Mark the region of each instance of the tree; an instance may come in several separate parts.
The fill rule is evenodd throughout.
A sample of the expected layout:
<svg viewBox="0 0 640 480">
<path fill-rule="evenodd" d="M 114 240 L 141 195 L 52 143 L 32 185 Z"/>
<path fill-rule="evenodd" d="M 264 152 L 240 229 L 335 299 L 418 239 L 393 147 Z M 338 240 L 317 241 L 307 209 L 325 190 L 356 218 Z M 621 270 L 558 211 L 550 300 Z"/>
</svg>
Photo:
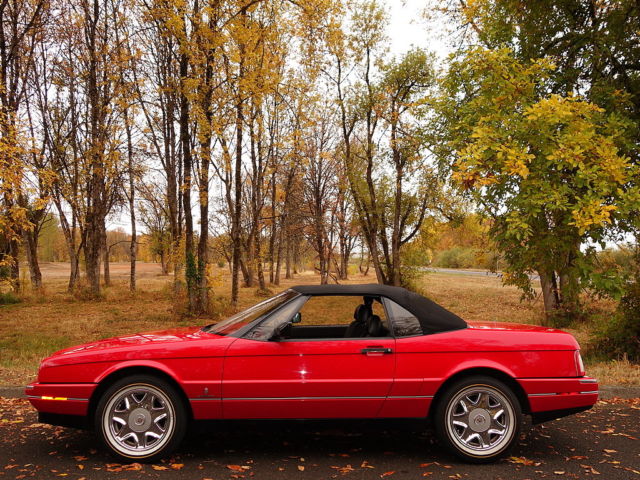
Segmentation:
<svg viewBox="0 0 640 480">
<path fill-rule="evenodd" d="M 44 217 L 44 202 L 38 200 L 36 205 L 29 206 L 23 183 L 27 168 L 25 157 L 29 153 L 24 128 L 23 108 L 28 92 L 28 81 L 33 72 L 33 62 L 36 49 L 40 42 L 40 35 L 48 8 L 48 3 L 44 0 L 5 0 L 0 5 L 0 236 L 4 237 L 3 247 L 0 251 L 0 267 L 9 265 L 11 281 L 16 292 L 19 288 L 19 269 L 18 258 L 20 239 L 22 235 L 31 240 L 28 251 L 33 280 L 36 288 L 40 288 L 39 270 L 37 266 L 37 257 L 33 257 L 33 234 L 26 233 L 34 229 L 33 219 L 38 224 Z"/>
<path fill-rule="evenodd" d="M 454 8 L 453 12 L 463 24 L 471 26 L 472 40 L 492 49 L 504 46 L 511 48 L 514 56 L 524 63 L 533 58 L 553 59 L 556 67 L 549 75 L 547 85 L 553 93 L 564 94 L 579 90 L 590 101 L 611 112 L 626 110 L 636 120 L 640 119 L 640 46 L 638 42 L 637 26 L 640 21 L 640 5 L 634 0 L 621 0 L 614 2 L 598 2 L 579 0 L 522 2 L 518 0 L 480 0 L 471 2 L 459 1 Z M 627 102 L 620 102 L 620 92 L 625 92 L 628 96 Z"/>
<path fill-rule="evenodd" d="M 330 77 L 336 86 L 342 131 L 343 155 L 351 195 L 362 232 L 362 236 L 368 247 L 378 282 L 393 285 L 402 285 L 402 247 L 417 234 L 428 210 L 436 208 L 442 196 L 442 188 L 426 158 L 428 139 L 419 120 L 427 114 L 427 95 L 434 84 L 435 77 L 430 56 L 419 48 L 409 52 L 400 59 L 386 63 L 382 61 L 386 15 L 378 3 L 373 0 L 355 4 L 352 19 L 352 30 L 347 39 L 338 37 L 330 47 L 335 59 L 335 68 Z M 349 83 L 344 72 L 350 70 L 357 72 L 357 81 Z"/>
<path fill-rule="evenodd" d="M 611 291 L 614 279 L 594 273 L 594 245 L 602 244 L 614 233 L 618 223 L 640 206 L 637 182 L 638 169 L 623 152 L 627 145 L 627 121 L 598 107 L 575 94 L 561 95 L 550 93 L 549 79 L 554 66 L 546 60 L 521 62 L 514 58 L 510 49 L 489 50 L 474 48 L 459 56 L 451 64 L 443 85 L 438 114 L 445 140 L 439 154 L 445 168 L 451 168 L 454 181 L 477 201 L 492 218 L 491 234 L 505 258 L 504 281 L 522 288 L 525 294 L 532 295 L 530 273 L 536 271 L 540 276 L 545 309 L 550 318 L 562 313 L 566 319 L 579 312 L 579 290 L 586 285 Z"/>
</svg>

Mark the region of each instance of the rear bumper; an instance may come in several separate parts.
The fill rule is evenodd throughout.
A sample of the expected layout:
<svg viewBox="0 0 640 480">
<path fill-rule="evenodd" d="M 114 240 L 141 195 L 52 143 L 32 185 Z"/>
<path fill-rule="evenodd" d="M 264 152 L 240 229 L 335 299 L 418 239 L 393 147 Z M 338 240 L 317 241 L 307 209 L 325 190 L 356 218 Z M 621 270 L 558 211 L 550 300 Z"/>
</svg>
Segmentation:
<svg viewBox="0 0 640 480">
<path fill-rule="evenodd" d="M 531 414 L 536 424 L 589 409 L 598 401 L 599 387 L 596 379 L 588 377 L 577 377 L 574 378 L 518 379 L 527 394 Z"/>
<path fill-rule="evenodd" d="M 52 384 L 35 382 L 29 385 L 25 389 L 25 394 L 27 398 L 36 409 L 41 413 L 65 415 L 86 416 L 88 412 L 89 403 L 91 396 L 97 385 L 92 383 L 72 384 Z"/>
</svg>

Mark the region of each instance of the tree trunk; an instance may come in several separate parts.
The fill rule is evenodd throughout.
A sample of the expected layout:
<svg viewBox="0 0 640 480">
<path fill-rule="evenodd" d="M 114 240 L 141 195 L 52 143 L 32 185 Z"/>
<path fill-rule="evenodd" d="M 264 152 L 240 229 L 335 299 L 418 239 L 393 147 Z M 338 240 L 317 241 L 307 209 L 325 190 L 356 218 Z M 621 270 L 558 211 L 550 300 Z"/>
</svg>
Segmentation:
<svg viewBox="0 0 640 480">
<path fill-rule="evenodd" d="M 29 267 L 31 283 L 33 289 L 38 292 L 42 293 L 42 277 L 38 260 L 38 233 L 35 229 L 25 231 L 23 235 L 24 245 Z"/>
<path fill-rule="evenodd" d="M 87 216 L 87 224 L 85 232 L 84 250 L 85 256 L 86 271 L 89 290 L 94 297 L 99 297 L 100 293 L 100 255 L 102 251 L 102 229 L 92 214 Z"/>
<path fill-rule="evenodd" d="M 70 294 L 75 287 L 79 277 L 79 254 L 82 247 L 78 248 L 76 246 L 76 220 L 74 215 L 70 226 L 59 199 L 59 198 L 54 197 L 54 202 L 58 211 L 58 216 L 65 240 L 70 262 L 70 275 L 67 290 Z"/>
<path fill-rule="evenodd" d="M 194 313 L 197 305 L 197 269 L 194 248 L 194 240 L 193 221 L 191 208 L 192 164 L 191 139 L 189 124 L 189 101 L 186 95 L 186 86 L 184 82 L 187 78 L 189 57 L 185 52 L 180 55 L 180 76 L 182 80 L 180 95 L 180 140 L 183 162 L 182 206 L 185 220 L 185 276 L 188 300 L 188 313 Z"/>
<path fill-rule="evenodd" d="M 110 247 L 108 244 L 107 238 L 106 225 L 102 232 L 103 251 L 104 273 L 104 286 L 111 286 L 110 279 Z"/>
<path fill-rule="evenodd" d="M 276 199 L 276 173 L 275 170 L 272 174 L 271 189 L 271 221 L 269 241 L 269 282 L 273 284 L 275 277 L 274 269 L 275 267 L 275 245 L 277 229 L 276 228 L 276 211 L 275 207 Z"/>
<path fill-rule="evenodd" d="M 567 321 L 574 320 L 580 316 L 581 310 L 579 294 L 580 290 L 578 280 L 573 272 L 564 272 L 559 275 L 559 289 L 562 309 Z"/>
<path fill-rule="evenodd" d="M 68 292 L 72 292 L 74 290 L 79 278 L 80 274 L 80 265 L 78 252 L 72 247 L 69 248 L 70 266 L 70 275 L 67 290 Z"/>
<path fill-rule="evenodd" d="M 560 307 L 560 300 L 558 294 L 555 278 L 555 273 L 538 272 L 539 274 L 543 299 L 546 320 L 548 321 L 557 314 Z"/>
<path fill-rule="evenodd" d="M 254 254 L 255 254 L 253 238 L 253 234 L 251 231 L 248 236 L 247 242 L 244 248 L 246 262 L 245 260 L 244 265 L 243 272 L 245 283 L 245 287 L 253 287 L 254 285 L 255 272 L 254 271 L 255 258 Z"/>
<path fill-rule="evenodd" d="M 231 303 L 235 308 L 238 304 L 239 286 L 240 254 L 241 254 L 240 237 L 241 204 L 242 200 L 242 183 L 241 179 L 242 169 L 242 154 L 243 126 L 244 120 L 242 99 L 238 97 L 236 107 L 236 153 L 234 173 L 234 210 L 232 216 L 232 228 L 231 234 L 233 245 L 232 283 L 231 296 Z M 240 68 L 242 69 L 242 63 Z"/>
<path fill-rule="evenodd" d="M 287 231 L 286 237 L 286 241 L 285 262 L 285 279 L 292 279 L 293 277 L 292 273 L 291 256 L 292 257 L 291 238 Z"/>
<path fill-rule="evenodd" d="M 255 262 L 259 288 L 262 292 L 266 290 L 266 286 L 261 255 L 261 247 L 260 236 L 256 234 L 255 243 Z"/>
<path fill-rule="evenodd" d="M 390 268 L 391 272 L 387 272 L 392 285 L 397 286 L 401 286 L 400 269 L 400 254 L 401 230 L 400 221 L 402 205 L 402 191 L 403 169 L 401 155 L 399 149 L 397 137 L 398 118 L 393 111 L 391 126 L 391 139 L 392 155 L 396 170 L 393 221 L 393 227 L 391 243 L 391 263 Z"/>
<path fill-rule="evenodd" d="M 209 141 L 206 145 L 203 145 L 202 157 L 200 163 L 199 194 L 200 208 L 200 236 L 198 246 L 198 278 L 199 282 L 198 301 L 199 303 L 198 308 L 199 312 L 204 312 L 208 311 L 209 302 L 208 298 L 209 290 L 208 277 L 209 255 L 208 241 L 209 225 L 209 168 L 210 154 Z"/>
<path fill-rule="evenodd" d="M 19 254 L 19 241 L 16 239 L 11 239 L 9 242 L 9 255 L 11 260 L 10 267 L 10 277 L 12 285 L 12 289 L 14 293 L 20 293 L 20 277 Z"/>
<path fill-rule="evenodd" d="M 135 177 L 133 151 L 131 127 L 128 108 L 125 107 L 124 112 L 125 128 L 127 143 L 128 177 L 129 183 L 128 201 L 130 214 L 131 236 L 129 248 L 130 256 L 130 291 L 133 292 L 136 290 L 136 268 L 137 246 L 136 216 L 135 213 Z"/>
</svg>

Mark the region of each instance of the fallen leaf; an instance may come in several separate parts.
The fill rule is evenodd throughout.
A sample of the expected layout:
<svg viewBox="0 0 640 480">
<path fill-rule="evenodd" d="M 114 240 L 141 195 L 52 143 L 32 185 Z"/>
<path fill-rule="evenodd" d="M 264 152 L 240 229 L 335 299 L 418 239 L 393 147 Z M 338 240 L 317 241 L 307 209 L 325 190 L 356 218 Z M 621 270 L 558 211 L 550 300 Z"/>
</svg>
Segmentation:
<svg viewBox="0 0 640 480">
<path fill-rule="evenodd" d="M 159 465 L 152 465 L 152 468 L 157 471 L 164 471 L 168 470 L 168 467 Z"/>
<path fill-rule="evenodd" d="M 248 466 L 232 465 L 227 465 L 226 467 L 231 470 L 234 471 L 239 472 L 243 472 L 250 469 L 252 467 Z"/>
<path fill-rule="evenodd" d="M 393 471 L 390 471 L 383 473 L 379 476 L 382 478 L 390 476 L 395 474 L 397 472 Z"/>
<path fill-rule="evenodd" d="M 361 463 L 360 468 L 367 468 L 371 469 L 375 468 L 375 467 L 369 464 L 368 461 L 365 460 Z"/>
<path fill-rule="evenodd" d="M 617 453 L 617 450 L 611 449 L 603 449 L 604 452 L 609 454 L 616 453 Z"/>
<path fill-rule="evenodd" d="M 354 468 L 349 464 L 343 467 L 335 466 L 333 466 L 329 467 L 337 470 L 341 473 L 346 474 L 350 472 L 354 471 Z"/>
<path fill-rule="evenodd" d="M 304 471 L 305 469 L 306 468 L 302 465 L 298 465 L 297 467 L 299 471 Z"/>
<path fill-rule="evenodd" d="M 78 462 L 80 462 L 88 460 L 89 459 L 85 456 L 74 456 L 73 458 Z"/>
<path fill-rule="evenodd" d="M 131 463 L 133 464 L 123 466 L 123 470 L 130 471 L 138 471 L 142 470 L 143 466 L 139 463 Z"/>
<path fill-rule="evenodd" d="M 85 468 L 84 465 L 80 464 L 78 464 L 77 467 L 79 470 L 83 470 Z"/>
<path fill-rule="evenodd" d="M 588 472 L 595 475 L 599 475 L 600 473 L 599 471 L 595 470 L 592 466 L 588 465 L 580 464 L 580 467 L 584 468 Z"/>
<path fill-rule="evenodd" d="M 517 457 L 513 456 L 508 459 L 509 463 L 519 464 L 527 466 L 538 466 L 541 464 L 538 462 L 536 462 L 525 457 Z"/>
<path fill-rule="evenodd" d="M 554 471 L 554 474 L 559 475 L 564 475 L 565 473 L 565 471 Z"/>
<path fill-rule="evenodd" d="M 173 470 L 179 470 L 183 468 L 185 464 L 175 463 L 170 464 L 170 465 Z"/>
</svg>

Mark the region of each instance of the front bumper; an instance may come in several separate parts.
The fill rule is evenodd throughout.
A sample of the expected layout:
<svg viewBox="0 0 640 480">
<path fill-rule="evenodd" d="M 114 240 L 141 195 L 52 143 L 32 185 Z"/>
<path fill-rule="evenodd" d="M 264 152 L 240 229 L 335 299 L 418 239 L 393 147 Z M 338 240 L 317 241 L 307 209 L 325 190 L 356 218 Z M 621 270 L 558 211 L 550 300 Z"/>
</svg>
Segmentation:
<svg viewBox="0 0 640 480">
<path fill-rule="evenodd" d="M 36 409 L 41 413 L 46 413 L 68 415 L 87 416 L 90 398 L 98 384 L 90 383 L 73 384 L 69 383 L 59 384 L 34 382 L 25 388 L 25 394 L 27 398 Z"/>
</svg>

